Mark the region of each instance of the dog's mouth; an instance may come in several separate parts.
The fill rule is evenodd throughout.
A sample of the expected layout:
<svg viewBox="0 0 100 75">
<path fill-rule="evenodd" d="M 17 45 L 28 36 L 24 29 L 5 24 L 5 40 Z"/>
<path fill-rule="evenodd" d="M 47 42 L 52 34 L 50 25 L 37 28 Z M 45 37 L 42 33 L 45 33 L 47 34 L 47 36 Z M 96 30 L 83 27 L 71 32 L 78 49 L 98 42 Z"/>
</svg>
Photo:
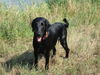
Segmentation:
<svg viewBox="0 0 100 75">
<path fill-rule="evenodd" d="M 42 37 L 37 37 L 37 41 L 40 42 L 42 41 Z"/>
<path fill-rule="evenodd" d="M 40 37 L 37 37 L 37 41 L 40 42 L 43 40 L 45 40 L 48 36 L 48 32 L 46 32 L 46 35 L 42 37 L 38 36 Z"/>
</svg>

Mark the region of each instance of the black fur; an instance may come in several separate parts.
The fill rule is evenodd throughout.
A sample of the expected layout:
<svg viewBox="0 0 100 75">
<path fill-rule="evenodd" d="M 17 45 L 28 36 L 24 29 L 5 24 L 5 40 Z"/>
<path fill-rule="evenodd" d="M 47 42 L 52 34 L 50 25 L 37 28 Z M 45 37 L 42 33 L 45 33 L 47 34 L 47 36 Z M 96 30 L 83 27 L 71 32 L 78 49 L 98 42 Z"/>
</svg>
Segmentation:
<svg viewBox="0 0 100 75">
<path fill-rule="evenodd" d="M 67 37 L 67 29 L 69 25 L 69 24 L 66 19 L 64 19 L 62 20 L 66 23 L 57 22 L 51 25 L 48 20 L 42 17 L 39 17 L 35 18 L 32 22 L 31 27 L 32 25 L 32 31 L 34 32 L 33 45 L 34 49 L 35 61 L 35 66 L 37 69 L 38 63 L 38 56 L 41 54 L 43 54 L 45 58 L 46 62 L 45 63 L 45 69 L 48 69 L 49 67 L 49 63 L 50 51 L 53 50 L 53 57 L 56 53 L 56 49 L 55 46 L 57 42 L 58 38 L 59 39 L 62 46 L 65 50 L 66 52 L 66 56 L 64 57 L 68 58 L 69 53 L 69 49 L 67 43 L 67 39 L 66 41 Z"/>
</svg>

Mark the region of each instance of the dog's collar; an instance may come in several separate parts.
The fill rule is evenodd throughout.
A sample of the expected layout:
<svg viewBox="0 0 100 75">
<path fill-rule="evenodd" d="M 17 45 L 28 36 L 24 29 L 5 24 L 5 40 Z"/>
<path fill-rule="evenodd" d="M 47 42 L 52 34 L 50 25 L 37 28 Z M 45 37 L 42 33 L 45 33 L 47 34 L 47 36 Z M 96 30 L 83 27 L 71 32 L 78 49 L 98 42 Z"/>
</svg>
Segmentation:
<svg viewBox="0 0 100 75">
<path fill-rule="evenodd" d="M 48 32 L 46 32 L 46 34 L 43 38 L 44 41 L 48 36 Z"/>
</svg>

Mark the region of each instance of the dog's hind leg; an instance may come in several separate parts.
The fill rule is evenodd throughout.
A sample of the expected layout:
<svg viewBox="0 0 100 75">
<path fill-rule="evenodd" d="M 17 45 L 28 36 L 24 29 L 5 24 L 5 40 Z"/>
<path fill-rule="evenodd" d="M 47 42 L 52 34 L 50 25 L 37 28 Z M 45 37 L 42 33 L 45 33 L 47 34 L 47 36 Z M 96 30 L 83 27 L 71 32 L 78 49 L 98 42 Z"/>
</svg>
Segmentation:
<svg viewBox="0 0 100 75">
<path fill-rule="evenodd" d="M 60 43 L 66 52 L 66 56 L 64 57 L 68 58 L 69 57 L 69 53 L 70 49 L 68 47 L 67 40 L 66 39 L 67 33 L 68 32 L 64 31 L 62 36 L 60 38 Z"/>
<path fill-rule="evenodd" d="M 53 50 L 53 55 L 51 57 L 53 58 L 56 54 L 56 48 L 55 47 L 51 50 Z"/>
<path fill-rule="evenodd" d="M 68 58 L 69 54 L 69 50 L 70 50 L 68 47 L 66 39 L 61 39 L 60 42 L 62 46 L 66 52 L 66 56 L 64 57 Z"/>
</svg>

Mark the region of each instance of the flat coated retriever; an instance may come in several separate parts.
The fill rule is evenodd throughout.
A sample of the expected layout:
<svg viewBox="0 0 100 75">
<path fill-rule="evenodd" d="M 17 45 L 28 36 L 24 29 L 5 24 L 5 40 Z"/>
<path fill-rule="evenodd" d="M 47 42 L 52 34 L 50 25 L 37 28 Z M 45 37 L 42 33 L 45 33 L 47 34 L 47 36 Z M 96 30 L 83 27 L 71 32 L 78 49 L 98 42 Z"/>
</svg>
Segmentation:
<svg viewBox="0 0 100 75">
<path fill-rule="evenodd" d="M 66 52 L 66 56 L 64 57 L 68 58 L 69 53 L 69 49 L 67 43 L 67 39 L 66 41 L 67 37 L 67 29 L 69 24 L 65 18 L 64 19 L 63 21 L 66 23 L 57 22 L 53 24 L 50 24 L 48 20 L 42 17 L 38 17 L 36 18 L 32 21 L 31 27 L 32 25 L 32 31 L 34 32 L 33 43 L 34 50 L 35 62 L 35 67 L 37 70 L 38 62 L 38 56 L 41 54 L 43 54 L 45 58 L 46 62 L 45 63 L 45 69 L 48 69 L 49 67 L 49 63 L 50 51 L 53 50 L 53 57 L 56 53 L 56 49 L 55 46 L 57 42 L 58 38 L 62 46 L 65 50 Z"/>
</svg>

